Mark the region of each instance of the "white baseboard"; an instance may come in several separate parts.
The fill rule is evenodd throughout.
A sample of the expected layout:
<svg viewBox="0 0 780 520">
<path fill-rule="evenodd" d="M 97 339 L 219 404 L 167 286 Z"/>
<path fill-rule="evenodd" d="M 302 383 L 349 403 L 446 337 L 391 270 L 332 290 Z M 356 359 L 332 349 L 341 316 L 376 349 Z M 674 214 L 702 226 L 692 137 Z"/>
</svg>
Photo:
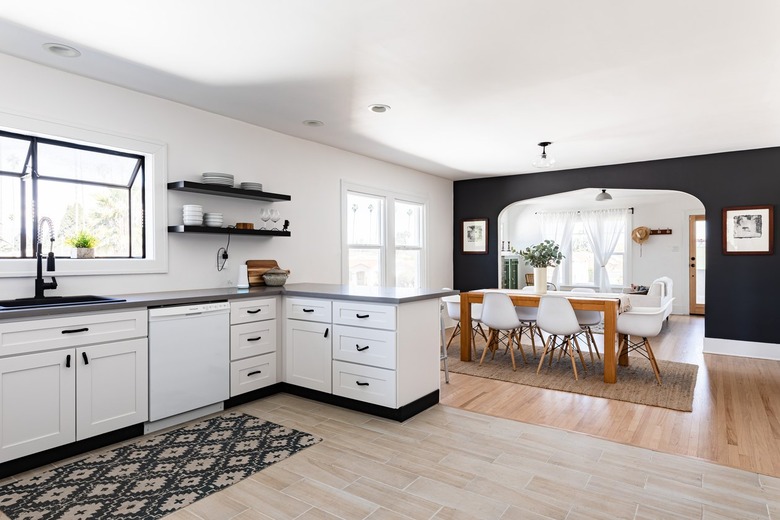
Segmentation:
<svg viewBox="0 0 780 520">
<path fill-rule="evenodd" d="M 709 354 L 715 354 L 764 359 L 780 360 L 780 344 L 770 343 L 765 343 L 705 337 L 703 345 L 703 352 Z"/>
</svg>

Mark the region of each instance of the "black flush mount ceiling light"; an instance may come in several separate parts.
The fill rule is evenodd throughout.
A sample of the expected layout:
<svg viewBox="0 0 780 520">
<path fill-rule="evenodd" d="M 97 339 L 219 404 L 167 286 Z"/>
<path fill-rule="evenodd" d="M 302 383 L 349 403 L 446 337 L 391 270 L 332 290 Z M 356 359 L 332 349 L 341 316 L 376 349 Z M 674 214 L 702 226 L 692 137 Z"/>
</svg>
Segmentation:
<svg viewBox="0 0 780 520">
<path fill-rule="evenodd" d="M 540 156 L 533 161 L 533 166 L 540 168 L 548 168 L 552 166 L 555 162 L 554 157 L 546 152 L 546 147 L 551 145 L 553 142 L 544 141 L 537 144 L 542 148 L 542 152 Z"/>
<path fill-rule="evenodd" d="M 597 194 L 595 198 L 596 201 L 601 201 L 612 200 L 612 196 L 606 192 L 606 189 L 602 189 L 601 193 Z"/>
</svg>

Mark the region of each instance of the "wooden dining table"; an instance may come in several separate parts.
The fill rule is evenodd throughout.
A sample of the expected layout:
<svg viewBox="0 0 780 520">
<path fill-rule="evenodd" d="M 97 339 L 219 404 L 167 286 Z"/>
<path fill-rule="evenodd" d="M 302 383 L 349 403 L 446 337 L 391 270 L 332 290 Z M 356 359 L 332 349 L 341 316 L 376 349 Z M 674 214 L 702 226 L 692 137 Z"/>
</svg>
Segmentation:
<svg viewBox="0 0 780 520">
<path fill-rule="evenodd" d="M 575 310 L 587 310 L 604 312 L 604 349 L 603 358 L 605 383 L 615 383 L 617 379 L 617 365 L 627 366 L 630 362 L 626 351 L 617 359 L 616 347 L 623 338 L 618 336 L 616 331 L 617 317 L 620 306 L 620 296 L 616 294 L 590 294 L 586 296 L 581 293 L 574 293 L 563 291 L 548 291 L 547 294 L 560 295 L 567 298 Z M 472 322 L 471 315 L 471 304 L 482 303 L 485 291 L 508 293 L 515 306 L 538 307 L 541 295 L 536 293 L 516 290 L 507 290 L 489 289 L 465 292 L 460 293 L 460 303 L 461 307 L 460 318 L 461 331 L 460 336 L 460 344 L 461 348 L 460 357 L 462 361 L 471 361 Z"/>
</svg>

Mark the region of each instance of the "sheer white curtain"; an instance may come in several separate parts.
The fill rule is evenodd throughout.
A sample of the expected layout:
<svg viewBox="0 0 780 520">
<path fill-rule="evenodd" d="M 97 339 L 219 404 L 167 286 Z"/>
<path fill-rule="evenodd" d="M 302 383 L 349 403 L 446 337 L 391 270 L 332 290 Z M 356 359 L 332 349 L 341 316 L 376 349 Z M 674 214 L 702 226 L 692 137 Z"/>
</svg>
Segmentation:
<svg viewBox="0 0 780 520">
<path fill-rule="evenodd" d="M 548 239 L 552 240 L 559 245 L 561 251 L 567 251 L 571 245 L 573 227 L 578 215 L 578 211 L 562 211 L 558 212 L 538 212 L 536 215 L 539 222 L 543 240 Z M 560 266 L 556 266 L 553 271 L 551 280 L 557 287 L 561 287 L 561 271 Z"/>
<path fill-rule="evenodd" d="M 630 215 L 630 209 L 610 209 L 606 210 L 583 211 L 579 214 L 582 221 L 592 249 L 596 262 L 599 267 L 599 291 L 604 292 L 611 292 L 611 286 L 606 266 L 615 249 L 622 234 L 626 231 Z"/>
</svg>

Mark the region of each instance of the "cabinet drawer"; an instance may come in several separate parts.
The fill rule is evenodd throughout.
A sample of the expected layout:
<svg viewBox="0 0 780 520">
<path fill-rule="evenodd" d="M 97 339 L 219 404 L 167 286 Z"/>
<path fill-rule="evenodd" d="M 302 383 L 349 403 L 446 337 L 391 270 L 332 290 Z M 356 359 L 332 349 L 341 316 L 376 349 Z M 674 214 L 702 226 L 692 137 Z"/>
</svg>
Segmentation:
<svg viewBox="0 0 780 520">
<path fill-rule="evenodd" d="M 289 319 L 295 319 L 320 322 L 331 322 L 331 300 L 321 299 L 286 298 L 286 317 Z"/>
<path fill-rule="evenodd" d="M 333 361 L 333 376 L 332 380 L 333 394 L 361 401 L 375 404 L 392 408 L 396 408 L 396 371 L 365 366 L 339 361 Z"/>
<path fill-rule="evenodd" d="M 141 310 L 112 313 L 84 314 L 76 314 L 58 318 L 51 318 L 4 323 L 0 324 L 0 356 L 92 344 L 148 336 L 147 310 Z"/>
<path fill-rule="evenodd" d="M 333 323 L 338 324 L 394 330 L 396 329 L 396 307 L 392 305 L 369 304 L 362 302 L 353 302 L 337 301 L 333 303 Z"/>
<path fill-rule="evenodd" d="M 391 331 L 361 328 L 338 325 L 334 325 L 333 359 L 390 369 L 396 369 L 396 333 Z"/>
<path fill-rule="evenodd" d="M 265 298 L 261 299 L 241 300 L 232 301 L 230 306 L 231 312 L 231 324 L 237 324 L 272 319 L 276 319 L 276 298 Z"/>
<path fill-rule="evenodd" d="M 268 386 L 277 382 L 276 353 L 271 353 L 231 362 L 230 367 L 230 396 L 233 397 L 254 390 Z"/>
<path fill-rule="evenodd" d="M 231 326 L 230 351 L 230 356 L 231 360 L 236 360 L 276 351 L 277 345 L 277 320 L 268 320 L 263 322 L 245 323 Z"/>
</svg>

